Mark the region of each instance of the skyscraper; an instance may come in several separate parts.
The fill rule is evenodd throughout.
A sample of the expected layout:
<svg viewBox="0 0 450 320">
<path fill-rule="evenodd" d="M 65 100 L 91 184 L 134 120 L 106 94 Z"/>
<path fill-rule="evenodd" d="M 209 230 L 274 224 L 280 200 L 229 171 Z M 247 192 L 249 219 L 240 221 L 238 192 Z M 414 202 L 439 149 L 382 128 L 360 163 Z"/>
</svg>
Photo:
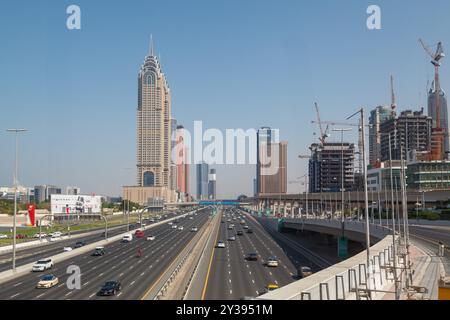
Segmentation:
<svg viewBox="0 0 450 320">
<path fill-rule="evenodd" d="M 445 92 L 439 87 L 439 99 L 440 105 L 439 103 L 440 115 L 440 126 L 443 130 L 444 136 L 444 141 L 443 150 L 445 158 L 449 159 L 450 147 L 450 137 L 449 133 L 448 112 L 447 98 Z M 436 127 L 436 123 L 435 123 L 437 119 L 436 114 L 436 100 L 437 96 L 436 91 L 436 86 L 433 82 L 433 88 L 430 89 L 428 93 L 428 114 L 433 120 L 433 127 Z"/>
<path fill-rule="evenodd" d="M 369 125 L 369 163 L 373 166 L 377 166 L 381 161 L 381 142 L 380 127 L 383 122 L 390 119 L 394 118 L 395 116 L 391 108 L 386 106 L 378 106 L 370 112 Z"/>
<path fill-rule="evenodd" d="M 256 188 L 258 194 L 279 194 L 287 192 L 287 142 L 283 141 L 279 143 L 279 131 L 267 127 L 262 127 L 257 134 L 257 154 L 256 177 Z"/>
<path fill-rule="evenodd" d="M 197 168 L 196 172 L 197 176 L 197 200 L 207 200 L 208 198 L 208 181 L 209 165 L 206 163 L 202 162 L 197 164 Z"/>
<path fill-rule="evenodd" d="M 214 169 L 210 169 L 209 173 L 208 182 L 208 198 L 211 200 L 215 200 L 216 198 L 216 170 Z"/>
<path fill-rule="evenodd" d="M 144 62 L 140 69 L 138 77 L 138 97 L 137 120 L 137 185 L 143 187 L 165 187 L 170 188 L 170 165 L 171 143 L 171 96 L 169 87 L 165 76 L 158 60 L 154 53 L 153 42 L 151 41 L 149 54 L 145 58 Z"/>
<path fill-rule="evenodd" d="M 188 159 L 189 155 L 188 152 L 188 148 L 185 143 L 184 138 L 185 140 L 184 126 L 178 125 L 176 132 L 176 143 L 174 152 L 175 154 L 175 161 L 177 168 L 177 187 L 178 191 L 186 196 L 189 192 L 189 168 Z"/>
<path fill-rule="evenodd" d="M 137 133 L 136 143 L 137 147 L 137 186 L 123 186 L 123 199 L 138 203 L 142 205 L 151 205 L 158 203 L 176 201 L 176 194 L 173 188 L 175 177 L 170 173 L 174 167 L 171 161 L 171 148 L 172 142 L 171 135 L 172 131 L 171 126 L 172 122 L 171 111 L 171 93 L 165 76 L 158 60 L 154 53 L 153 42 L 151 41 L 149 53 L 145 58 L 138 75 Z"/>
</svg>

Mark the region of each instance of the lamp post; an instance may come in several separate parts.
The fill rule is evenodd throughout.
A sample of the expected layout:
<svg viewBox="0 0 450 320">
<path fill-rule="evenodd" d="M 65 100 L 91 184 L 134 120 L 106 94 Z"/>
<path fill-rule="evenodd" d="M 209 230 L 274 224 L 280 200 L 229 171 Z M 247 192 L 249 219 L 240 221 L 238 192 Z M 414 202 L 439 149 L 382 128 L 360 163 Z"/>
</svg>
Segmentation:
<svg viewBox="0 0 450 320">
<path fill-rule="evenodd" d="M 16 229 L 17 207 L 17 202 L 18 180 L 18 134 L 27 131 L 26 129 L 7 129 L 6 131 L 8 132 L 15 133 L 15 159 L 14 182 L 14 205 L 13 228 L 13 253 L 12 266 L 14 273 L 16 270 L 16 234 L 17 230 Z"/>
</svg>

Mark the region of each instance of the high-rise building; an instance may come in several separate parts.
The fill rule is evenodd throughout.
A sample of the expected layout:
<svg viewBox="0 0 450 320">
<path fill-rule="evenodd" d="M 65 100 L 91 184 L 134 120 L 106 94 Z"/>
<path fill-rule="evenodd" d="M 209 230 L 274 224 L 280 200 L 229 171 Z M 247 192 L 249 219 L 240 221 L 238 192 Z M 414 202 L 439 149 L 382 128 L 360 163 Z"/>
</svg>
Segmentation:
<svg viewBox="0 0 450 320">
<path fill-rule="evenodd" d="M 78 187 L 67 186 L 66 189 L 66 194 L 69 195 L 80 195 L 81 193 L 81 189 Z"/>
<path fill-rule="evenodd" d="M 172 142 L 171 135 L 172 131 L 171 124 L 171 93 L 165 75 L 162 71 L 160 63 L 154 52 L 152 40 L 149 53 L 145 58 L 138 75 L 137 133 L 137 186 L 123 186 L 123 199 L 145 205 L 152 204 L 158 201 L 172 202 L 176 201 L 176 193 L 173 187 L 174 177 L 170 172 L 174 167 L 171 162 L 171 146 Z"/>
<path fill-rule="evenodd" d="M 381 161 L 381 142 L 380 127 L 383 122 L 387 120 L 395 118 L 395 115 L 391 108 L 386 106 L 378 106 L 370 112 L 369 125 L 369 161 L 370 165 L 374 166 L 378 166 Z"/>
<path fill-rule="evenodd" d="M 345 191 L 350 191 L 354 190 L 355 175 L 354 174 L 354 163 L 355 145 L 350 143 L 331 142 L 327 142 L 322 145 L 316 144 L 311 144 L 311 157 L 309 163 L 309 190 L 311 193 L 328 192 L 336 192 L 341 191 L 342 185 L 342 175 L 344 178 L 344 187 Z"/>
<path fill-rule="evenodd" d="M 216 170 L 214 169 L 210 169 L 209 173 L 208 182 L 208 198 L 211 200 L 215 200 L 216 198 Z"/>
<path fill-rule="evenodd" d="M 56 186 L 50 185 L 40 185 L 34 187 L 34 198 L 36 203 L 44 202 L 50 200 L 50 196 L 53 194 L 62 194 L 62 189 Z"/>
<path fill-rule="evenodd" d="M 171 153 L 170 160 L 170 188 L 173 190 L 178 191 L 177 184 L 177 169 L 176 160 Z M 177 124 L 177 120 L 172 118 L 170 122 L 171 124 L 171 148 L 175 147 L 177 142 L 176 140 Z M 172 152 L 172 150 L 169 151 Z"/>
<path fill-rule="evenodd" d="M 197 176 L 197 200 L 207 200 L 208 198 L 208 180 L 209 166 L 207 163 L 203 162 L 197 164 L 197 168 L 196 172 Z"/>
<path fill-rule="evenodd" d="M 381 141 L 381 161 L 389 161 L 389 135 L 391 140 L 391 146 L 392 160 L 401 160 L 401 151 L 403 148 L 403 160 L 411 160 L 411 154 L 419 155 L 422 154 L 428 154 L 431 150 L 431 143 L 432 121 L 431 117 L 425 115 L 423 109 L 420 111 L 415 111 L 407 110 L 402 112 L 397 118 L 393 118 L 385 121 L 380 125 Z"/>
<path fill-rule="evenodd" d="M 188 159 L 189 155 L 188 152 L 188 148 L 185 143 L 184 138 L 185 140 L 184 126 L 178 125 L 176 132 L 176 142 L 174 152 L 176 161 L 175 161 L 177 168 L 177 188 L 179 192 L 184 194 L 185 198 L 189 192 L 189 163 Z"/>
<path fill-rule="evenodd" d="M 440 115 L 440 128 L 443 129 L 444 137 L 444 143 L 443 148 L 444 156 L 447 160 L 449 158 L 450 150 L 450 138 L 449 133 L 448 112 L 447 99 L 445 91 L 439 88 L 439 99 L 440 105 L 439 103 Z M 433 88 L 430 88 L 428 95 L 428 114 L 432 119 L 433 123 L 433 127 L 436 127 L 436 119 L 437 121 L 436 112 L 436 101 L 437 95 L 435 86 L 433 83 Z"/>
<path fill-rule="evenodd" d="M 161 68 L 158 58 L 154 55 L 153 43 L 151 43 L 149 53 L 145 58 L 138 75 L 138 97 L 137 120 L 137 185 L 143 187 L 163 187 L 170 188 L 170 165 L 171 143 L 171 93 L 165 76 Z"/>
<path fill-rule="evenodd" d="M 256 178 L 256 186 L 258 195 L 269 194 L 282 194 L 287 192 L 287 142 L 283 141 L 279 143 L 279 131 L 266 127 L 262 127 L 257 134 L 257 155 Z"/>
</svg>

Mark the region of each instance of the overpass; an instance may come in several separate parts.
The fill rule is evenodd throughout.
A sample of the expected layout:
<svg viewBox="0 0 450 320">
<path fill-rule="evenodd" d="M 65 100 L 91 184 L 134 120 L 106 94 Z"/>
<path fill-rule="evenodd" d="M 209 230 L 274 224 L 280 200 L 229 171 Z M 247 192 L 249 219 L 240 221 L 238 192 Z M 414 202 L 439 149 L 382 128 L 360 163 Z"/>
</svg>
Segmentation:
<svg viewBox="0 0 450 320">
<path fill-rule="evenodd" d="M 325 192 L 321 193 L 282 194 L 273 194 L 261 195 L 244 200 L 249 204 L 243 206 L 255 211 L 266 211 L 272 213 L 278 213 L 285 217 L 299 214 L 302 209 L 308 208 L 308 212 L 326 212 L 332 214 L 339 211 L 341 207 L 342 196 L 340 192 Z M 439 202 L 443 202 L 450 201 L 450 193 L 446 190 L 433 190 L 424 192 L 412 191 L 407 191 L 407 198 L 408 208 L 416 208 L 417 203 L 422 204 L 424 208 L 434 207 Z M 390 209 L 391 197 L 391 192 L 387 190 L 378 192 L 368 192 L 369 208 L 376 210 L 385 210 L 388 206 Z M 354 212 L 363 213 L 365 205 L 365 199 L 364 192 L 360 191 L 353 191 L 344 193 L 345 207 Z M 395 200 L 400 198 L 400 190 L 398 194 L 394 191 Z"/>
</svg>

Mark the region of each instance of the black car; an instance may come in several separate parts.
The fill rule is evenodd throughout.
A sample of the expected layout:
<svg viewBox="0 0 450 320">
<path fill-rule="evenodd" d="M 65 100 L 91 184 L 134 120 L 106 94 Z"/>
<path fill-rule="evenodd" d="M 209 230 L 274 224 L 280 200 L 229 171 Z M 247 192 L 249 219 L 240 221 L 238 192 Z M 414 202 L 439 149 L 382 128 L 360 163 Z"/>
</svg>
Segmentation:
<svg viewBox="0 0 450 320">
<path fill-rule="evenodd" d="M 253 232 L 253 230 L 249 228 L 247 231 L 247 233 L 252 234 Z"/>
<path fill-rule="evenodd" d="M 92 254 L 92 256 L 103 256 L 105 254 L 105 250 L 104 247 L 97 247 Z"/>
<path fill-rule="evenodd" d="M 120 282 L 116 281 L 107 281 L 102 287 L 98 293 L 98 295 L 103 296 L 109 296 L 116 295 L 117 292 L 121 291 L 121 286 Z"/>
<path fill-rule="evenodd" d="M 78 248 L 82 247 L 86 245 L 86 242 L 84 241 L 80 241 L 76 242 L 76 243 L 74 247 L 77 248 Z"/>
<path fill-rule="evenodd" d="M 251 261 L 256 261 L 258 260 L 258 256 L 257 254 L 252 252 L 253 253 L 249 253 L 246 258 L 246 260 Z"/>
<path fill-rule="evenodd" d="M 244 231 L 241 230 L 237 231 L 237 235 L 240 236 L 244 235 L 243 234 L 243 232 Z"/>
</svg>

